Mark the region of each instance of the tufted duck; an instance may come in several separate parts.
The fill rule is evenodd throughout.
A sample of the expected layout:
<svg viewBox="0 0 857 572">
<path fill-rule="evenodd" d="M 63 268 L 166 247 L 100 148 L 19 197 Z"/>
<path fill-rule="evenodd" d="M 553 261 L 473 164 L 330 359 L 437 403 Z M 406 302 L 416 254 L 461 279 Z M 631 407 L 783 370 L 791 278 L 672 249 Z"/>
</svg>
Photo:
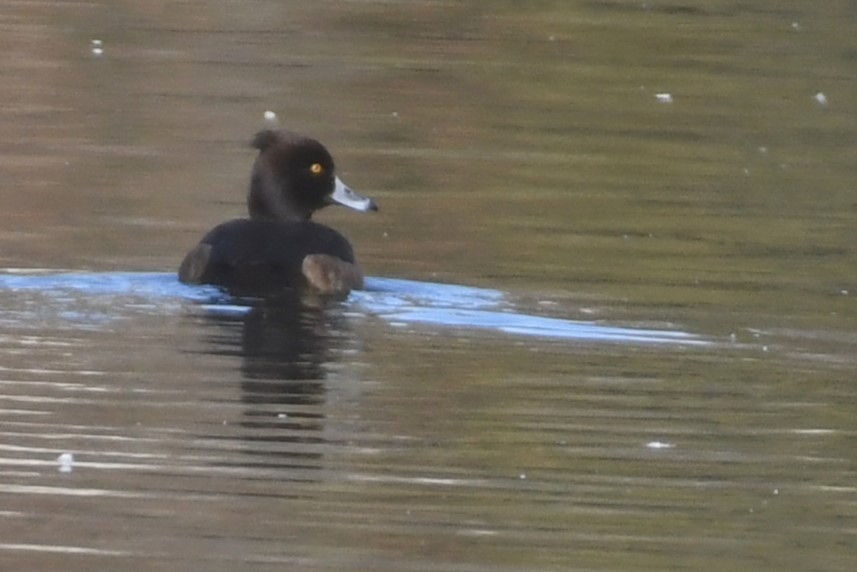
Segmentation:
<svg viewBox="0 0 857 572">
<path fill-rule="evenodd" d="M 178 271 L 179 279 L 184 283 L 218 285 L 237 295 L 264 296 L 303 289 L 324 295 L 345 296 L 350 290 L 363 288 L 363 275 L 347 239 L 333 229 L 310 220 L 313 212 L 331 204 L 341 204 L 359 211 L 376 211 L 375 201 L 360 196 L 347 187 L 335 174 L 333 159 L 325 147 L 316 140 L 285 130 L 263 130 L 256 135 L 251 144 L 260 151 L 254 163 L 247 200 L 250 218 L 230 220 L 215 227 L 187 254 Z"/>
</svg>

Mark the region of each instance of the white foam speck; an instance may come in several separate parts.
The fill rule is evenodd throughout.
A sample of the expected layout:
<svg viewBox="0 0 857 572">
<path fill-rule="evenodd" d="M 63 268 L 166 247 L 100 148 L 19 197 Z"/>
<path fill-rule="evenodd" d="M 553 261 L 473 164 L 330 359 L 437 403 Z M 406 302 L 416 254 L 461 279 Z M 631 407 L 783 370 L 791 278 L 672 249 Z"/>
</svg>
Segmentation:
<svg viewBox="0 0 857 572">
<path fill-rule="evenodd" d="M 667 449 L 674 448 L 675 445 L 671 443 L 657 441 L 647 442 L 646 447 L 650 449 Z"/>
<path fill-rule="evenodd" d="M 58 472 L 65 473 L 71 473 L 73 469 L 74 459 L 73 454 L 69 452 L 65 452 L 58 456 L 57 461 L 59 465 Z"/>
</svg>

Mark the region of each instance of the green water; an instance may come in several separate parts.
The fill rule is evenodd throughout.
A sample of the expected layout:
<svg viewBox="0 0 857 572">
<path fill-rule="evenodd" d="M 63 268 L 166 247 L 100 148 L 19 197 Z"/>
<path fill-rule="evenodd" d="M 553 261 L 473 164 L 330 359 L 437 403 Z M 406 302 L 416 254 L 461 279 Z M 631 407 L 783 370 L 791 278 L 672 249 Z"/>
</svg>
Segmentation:
<svg viewBox="0 0 857 572">
<path fill-rule="evenodd" d="M 285 126 L 317 137 L 332 150 L 342 179 L 381 204 L 376 216 L 329 209 L 317 217 L 348 234 L 368 275 L 451 282 L 502 290 L 522 312 L 626 326 L 677 328 L 715 341 L 707 347 L 654 347 L 530 338 L 458 328 L 395 325 L 338 308 L 290 331 L 299 359 L 270 374 L 279 349 L 248 356 L 242 323 L 208 321 L 186 307 L 168 318 L 134 315 L 107 327 L 81 330 L 46 322 L 6 323 L 0 333 L 0 553 L 14 570 L 433 570 L 473 572 L 523 570 L 855 570 L 855 422 L 857 326 L 857 155 L 857 9 L 845 2 L 622 2 L 415 1 L 14 3 L 0 10 L 3 39 L 0 93 L 0 267 L 105 270 L 172 270 L 204 231 L 241 213 L 253 153 L 246 143 L 271 109 Z M 73 473 L 59 474 L 53 461 L 61 451 L 75 451 Z M 3 308 L 21 302 L 4 293 Z"/>
</svg>

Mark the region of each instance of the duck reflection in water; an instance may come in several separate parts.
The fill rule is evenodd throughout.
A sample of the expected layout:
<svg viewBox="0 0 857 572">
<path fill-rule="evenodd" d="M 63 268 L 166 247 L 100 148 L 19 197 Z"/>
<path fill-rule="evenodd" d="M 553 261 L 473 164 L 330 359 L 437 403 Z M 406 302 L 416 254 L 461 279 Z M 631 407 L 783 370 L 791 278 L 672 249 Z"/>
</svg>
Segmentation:
<svg viewBox="0 0 857 572">
<path fill-rule="evenodd" d="M 246 405 L 239 425 L 244 429 L 239 439 L 246 444 L 245 452 L 254 458 L 244 466 L 295 469 L 320 469 L 329 395 L 328 368 L 347 338 L 347 320 L 335 303 L 330 305 L 298 296 L 257 302 L 245 315 L 211 314 L 207 317 L 216 329 L 209 339 L 213 344 L 212 353 L 240 358 L 241 401 Z"/>
</svg>

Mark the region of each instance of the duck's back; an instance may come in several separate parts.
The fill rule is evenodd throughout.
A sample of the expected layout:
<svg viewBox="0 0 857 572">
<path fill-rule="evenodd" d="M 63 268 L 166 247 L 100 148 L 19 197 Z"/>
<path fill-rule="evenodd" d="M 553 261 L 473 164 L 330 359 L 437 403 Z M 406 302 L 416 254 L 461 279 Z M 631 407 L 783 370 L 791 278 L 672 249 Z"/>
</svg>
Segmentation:
<svg viewBox="0 0 857 572">
<path fill-rule="evenodd" d="M 187 254 L 179 269 L 179 279 L 184 283 L 218 285 L 238 293 L 256 294 L 303 286 L 305 282 L 302 267 L 305 257 L 314 254 L 324 254 L 351 264 L 355 263 L 353 251 L 349 242 L 338 232 L 328 227 L 311 221 L 291 222 L 245 219 L 236 219 L 219 225 L 206 234 L 198 245 Z"/>
</svg>

